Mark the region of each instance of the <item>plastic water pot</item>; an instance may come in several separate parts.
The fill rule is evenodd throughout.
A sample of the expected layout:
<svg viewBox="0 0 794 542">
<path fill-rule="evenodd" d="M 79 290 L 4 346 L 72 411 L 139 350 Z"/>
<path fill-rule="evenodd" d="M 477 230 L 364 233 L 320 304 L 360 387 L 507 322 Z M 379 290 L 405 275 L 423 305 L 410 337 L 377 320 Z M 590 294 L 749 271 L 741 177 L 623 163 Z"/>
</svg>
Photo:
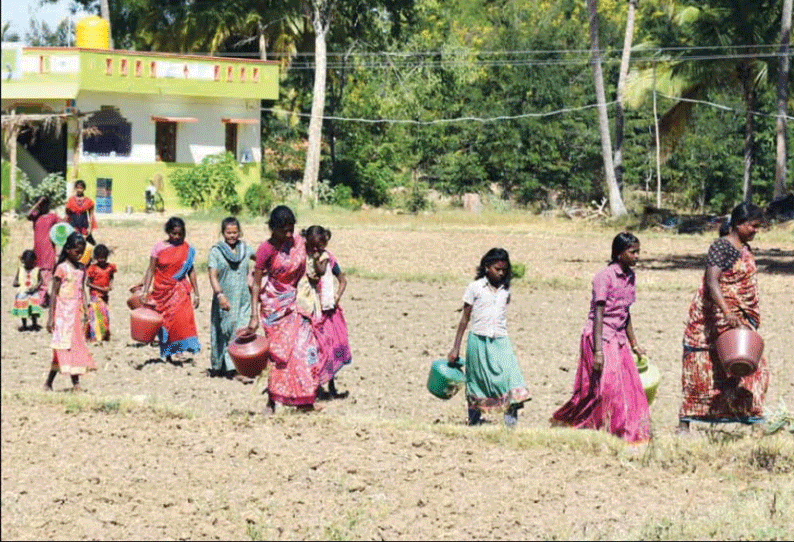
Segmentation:
<svg viewBox="0 0 794 542">
<path fill-rule="evenodd" d="M 269 358 L 268 354 L 269 344 L 265 336 L 252 333 L 248 333 L 244 330 L 240 330 L 229 344 L 227 350 L 233 362 L 238 373 L 246 377 L 255 378 L 266 368 Z"/>
<path fill-rule="evenodd" d="M 85 265 L 89 264 L 93 255 L 93 248 L 90 244 L 86 243 L 85 249 L 79 261 Z"/>
<path fill-rule="evenodd" d="M 49 232 L 49 236 L 51 240 L 56 246 L 61 247 L 64 245 L 69 235 L 74 232 L 74 228 L 70 224 L 63 222 L 59 222 L 52 226 Z"/>
<path fill-rule="evenodd" d="M 652 403 L 656 395 L 660 381 L 660 373 L 658 368 L 653 364 L 649 362 L 647 357 L 645 356 L 640 357 L 635 354 L 634 356 L 643 388 L 649 405 Z"/>
<path fill-rule="evenodd" d="M 159 330 L 163 324 L 163 319 L 161 315 L 150 306 L 145 305 L 130 311 L 131 336 L 133 340 L 144 343 L 151 343 L 157 336 Z"/>
<path fill-rule="evenodd" d="M 747 327 L 731 328 L 720 334 L 716 341 L 716 350 L 724 371 L 728 376 L 741 377 L 748 376 L 756 371 L 764 349 L 764 342 L 761 336 L 755 331 Z"/>
<path fill-rule="evenodd" d="M 466 384 L 466 375 L 458 368 L 449 366 L 447 359 L 439 359 L 432 362 L 429 373 L 427 383 L 427 389 L 435 396 L 442 399 L 448 399 L 455 395 Z"/>
</svg>

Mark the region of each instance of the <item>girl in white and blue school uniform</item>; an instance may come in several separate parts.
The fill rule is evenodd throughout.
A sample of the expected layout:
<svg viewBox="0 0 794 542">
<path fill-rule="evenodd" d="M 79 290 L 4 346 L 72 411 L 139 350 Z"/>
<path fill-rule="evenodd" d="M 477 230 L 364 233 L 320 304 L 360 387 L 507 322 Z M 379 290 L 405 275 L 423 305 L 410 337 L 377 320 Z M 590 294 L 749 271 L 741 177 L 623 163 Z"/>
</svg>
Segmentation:
<svg viewBox="0 0 794 542">
<path fill-rule="evenodd" d="M 482 258 L 474 280 L 468 286 L 464 294 L 462 314 L 453 346 L 447 357 L 451 366 L 459 362 L 462 337 L 471 320 L 472 325 L 468 336 L 465 360 L 466 386 L 469 425 L 480 424 L 482 412 L 503 412 L 505 424 L 510 428 L 517 423 L 517 414 L 524 402 L 531 398 L 507 333 L 506 318 L 507 306 L 510 301 L 511 266 L 508 252 L 501 248 L 492 248 Z"/>
</svg>

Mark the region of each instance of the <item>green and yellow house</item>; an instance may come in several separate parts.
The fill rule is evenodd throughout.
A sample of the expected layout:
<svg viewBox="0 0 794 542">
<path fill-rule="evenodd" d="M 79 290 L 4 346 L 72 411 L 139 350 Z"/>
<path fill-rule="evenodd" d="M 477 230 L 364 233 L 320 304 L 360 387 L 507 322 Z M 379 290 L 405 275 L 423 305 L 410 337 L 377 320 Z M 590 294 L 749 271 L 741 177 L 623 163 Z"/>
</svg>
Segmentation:
<svg viewBox="0 0 794 542">
<path fill-rule="evenodd" d="M 97 213 L 144 209 L 144 192 L 152 181 L 164 197 L 166 210 L 181 207 L 167 178 L 174 169 L 194 165 L 209 155 L 230 151 L 239 161 L 242 194 L 247 186 L 260 179 L 261 152 L 260 100 L 275 100 L 278 95 L 278 63 L 269 61 L 87 48 L 42 48 L 3 43 L 2 106 L 4 131 L 17 130 L 15 134 L 3 134 L 14 149 L 13 161 L 35 182 L 50 173 L 61 172 L 70 183 L 79 178 L 86 182 L 88 195 L 97 199 Z M 19 129 L 26 124 L 13 121 L 26 118 L 37 121 L 37 129 Z"/>
</svg>

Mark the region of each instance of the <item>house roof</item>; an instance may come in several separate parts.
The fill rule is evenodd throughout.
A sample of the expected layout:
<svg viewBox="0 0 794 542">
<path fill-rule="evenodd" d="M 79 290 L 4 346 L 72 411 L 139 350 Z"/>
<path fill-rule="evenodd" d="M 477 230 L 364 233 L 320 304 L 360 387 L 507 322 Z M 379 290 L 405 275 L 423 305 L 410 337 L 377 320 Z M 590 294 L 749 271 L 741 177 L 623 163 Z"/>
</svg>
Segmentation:
<svg viewBox="0 0 794 542">
<path fill-rule="evenodd" d="M 114 50 L 27 47 L 10 49 L 3 43 L 3 59 L 7 65 L 2 72 L 3 83 L 2 96 L 3 102 L 36 99 L 75 99 L 83 91 L 107 93 L 119 93 L 145 95 L 165 95 L 241 99 L 277 99 L 279 86 L 279 66 L 277 62 L 257 60 Z"/>
</svg>

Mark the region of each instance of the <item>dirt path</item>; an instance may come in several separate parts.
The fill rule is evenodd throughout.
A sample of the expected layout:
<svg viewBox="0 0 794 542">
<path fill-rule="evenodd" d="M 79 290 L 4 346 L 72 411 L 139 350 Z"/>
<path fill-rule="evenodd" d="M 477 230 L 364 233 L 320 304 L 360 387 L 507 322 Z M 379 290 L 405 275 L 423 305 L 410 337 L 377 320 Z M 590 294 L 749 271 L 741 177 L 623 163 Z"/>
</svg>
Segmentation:
<svg viewBox="0 0 794 542">
<path fill-rule="evenodd" d="M 262 384 L 248 386 L 206 376 L 210 358 L 205 350 L 183 367 L 158 361 L 155 348 L 135 346 L 129 338 L 125 291 L 141 277 L 149 247 L 161 236 L 161 224 L 143 221 L 105 225 L 101 231 L 120 269 L 111 301 L 113 337 L 109 344 L 91 349 L 100 370 L 84 379 L 87 392 L 76 398 L 65 392 L 69 380 L 59 375 L 53 394 L 40 392 L 51 355 L 47 333 L 19 333 L 18 322 L 5 313 L 2 322 L 2 539 L 108 538 L 113 539 L 337 539 L 602 538 L 731 537 L 731 532 L 763 538 L 794 536 L 794 455 L 787 436 L 753 439 L 743 427 L 719 433 L 698 430 L 686 441 L 671 436 L 680 399 L 680 338 L 689 301 L 701 274 L 697 258 L 704 254 L 710 237 L 641 233 L 643 260 L 638 269 L 638 301 L 632 313 L 639 338 L 662 373 L 663 382 L 651 411 L 656 439 L 650 450 L 634 450 L 600 433 L 548 430 L 548 416 L 569 396 L 576 367 L 578 338 L 589 301 L 589 281 L 608 256 L 609 233 L 532 225 L 508 229 L 451 227 L 390 229 L 335 227 L 330 248 L 352 275 L 343 303 L 350 328 L 354 362 L 339 374 L 338 387 L 352 391 L 348 400 L 329 402 L 320 414 L 304 415 L 286 410 L 269 419 L 262 416 Z M 527 276 L 515 281 L 508 328 L 533 396 L 512 434 L 497 424 L 466 428 L 463 397 L 440 402 L 424 390 L 429 362 L 448 351 L 459 317 L 461 294 L 481 254 L 492 246 L 505 246 L 515 261 L 527 265 Z M 794 356 L 790 347 L 794 321 L 794 250 L 761 235 L 757 241 L 766 354 L 773 370 L 767 404 L 775 407 L 781 399 L 794 409 Z M 188 240 L 197 247 L 202 261 L 216 236 L 215 224 L 188 222 Z M 209 283 L 201 267 L 202 305 L 196 314 L 201 339 L 209 340 Z M 2 307 L 10 308 L 13 298 L 11 257 L 3 255 Z M 18 223 L 8 254 L 18 254 L 30 240 L 29 224 Z M 266 236 L 263 225 L 244 224 L 246 238 L 255 244 Z M 727 524 L 724 513 L 740 506 Z"/>
</svg>

